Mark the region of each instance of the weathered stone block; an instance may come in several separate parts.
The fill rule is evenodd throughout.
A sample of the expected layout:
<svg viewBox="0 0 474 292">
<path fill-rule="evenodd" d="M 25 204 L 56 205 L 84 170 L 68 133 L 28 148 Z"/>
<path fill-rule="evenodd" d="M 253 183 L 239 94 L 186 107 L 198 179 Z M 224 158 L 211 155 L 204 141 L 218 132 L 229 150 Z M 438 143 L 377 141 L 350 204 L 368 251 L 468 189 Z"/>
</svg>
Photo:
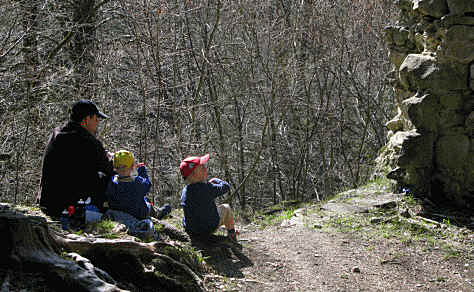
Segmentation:
<svg viewBox="0 0 474 292">
<path fill-rule="evenodd" d="M 428 133 L 421 135 L 415 130 L 407 131 L 405 136 L 403 137 L 401 153 L 399 159 L 399 165 L 403 168 L 412 169 L 425 167 L 430 168 L 432 167 L 433 149 L 434 141 L 434 137 L 432 134 Z"/>
<path fill-rule="evenodd" d="M 466 178 L 465 171 L 460 169 L 452 170 L 445 169 L 441 169 L 441 170 L 434 180 L 436 182 L 435 186 L 442 189 L 433 189 L 433 192 L 437 192 L 438 197 L 440 192 L 443 196 L 442 201 L 447 201 L 456 202 L 464 207 L 468 207 L 472 200 L 467 200 L 465 199 L 469 194 L 466 187 Z"/>
<path fill-rule="evenodd" d="M 440 96 L 440 103 L 439 120 L 438 125 L 439 135 L 461 135 L 465 133 L 464 125 L 466 116 L 465 117 L 464 108 L 465 98 L 462 93 L 454 92 L 449 92 L 451 93 L 444 94 Z"/>
<path fill-rule="evenodd" d="M 405 59 L 399 69 L 399 75 L 401 84 L 407 89 L 413 91 L 426 90 L 428 89 L 432 92 L 439 93 L 443 93 L 454 90 L 463 90 L 467 88 L 466 78 L 467 74 L 467 66 L 463 67 L 447 63 L 442 64 L 438 63 L 436 58 L 429 55 L 419 54 L 409 54 Z"/>
<path fill-rule="evenodd" d="M 413 5 L 413 1 L 411 0 L 397 0 L 399 1 L 395 1 L 395 5 L 400 9 L 405 10 L 412 9 Z"/>
<path fill-rule="evenodd" d="M 388 44 L 399 46 L 403 46 L 409 39 L 409 31 L 407 28 L 399 26 L 390 26 L 385 28 L 384 33 L 385 31 L 385 42 Z"/>
<path fill-rule="evenodd" d="M 466 94 L 464 98 L 464 102 L 463 109 L 467 117 L 467 114 L 471 112 L 474 108 L 474 91 L 470 91 L 470 92 Z"/>
<path fill-rule="evenodd" d="M 414 131 L 398 131 L 400 132 L 396 132 L 390 139 L 388 145 L 389 148 L 394 150 L 395 151 L 399 151 L 402 149 L 402 145 L 405 140 L 409 138 L 408 137 L 412 135 L 414 136 L 419 135 L 419 134 Z"/>
<path fill-rule="evenodd" d="M 474 91 L 474 63 L 470 65 L 470 89 Z"/>
<path fill-rule="evenodd" d="M 446 136 L 440 137 L 436 144 L 436 163 L 442 168 L 447 168 L 451 170 L 460 169 L 462 170 L 465 162 L 468 160 L 468 156 L 470 148 L 470 141 L 468 137 L 464 135 L 454 135 L 452 136 Z"/>
<path fill-rule="evenodd" d="M 474 1 L 470 0 L 447 0 L 447 2 L 450 13 L 458 15 L 460 15 L 474 12 Z"/>
<path fill-rule="evenodd" d="M 449 11 L 448 6 L 445 0 L 413 0 L 414 4 L 412 9 L 417 10 L 422 14 L 427 16 L 431 16 L 436 18 L 440 18 L 445 15 L 449 13 Z"/>
<path fill-rule="evenodd" d="M 459 111 L 453 110 L 444 110 L 439 113 L 439 135 L 455 135 L 464 134 L 464 123 L 465 117 L 463 113 Z"/>
<path fill-rule="evenodd" d="M 404 104 L 406 104 L 408 111 L 408 115 L 410 119 L 416 128 L 421 132 L 427 132 L 425 131 L 436 132 L 437 130 L 437 126 L 439 119 L 439 102 L 438 97 L 433 95 L 427 94 L 422 96 L 418 96 L 416 95 L 404 101 Z"/>
<path fill-rule="evenodd" d="M 397 116 L 392 119 L 393 120 L 388 121 L 385 125 L 387 128 L 393 132 L 395 132 L 403 130 L 403 122 L 400 116 Z"/>
<path fill-rule="evenodd" d="M 409 54 L 404 60 L 399 70 L 400 80 L 401 84 L 407 88 L 416 90 L 417 86 L 417 80 L 421 80 L 428 79 L 428 77 L 434 73 L 439 70 L 436 65 L 436 58 L 427 55 L 415 54 Z"/>
<path fill-rule="evenodd" d="M 463 98 L 462 94 L 455 92 L 449 92 L 451 93 L 447 93 L 440 96 L 440 105 L 444 108 L 450 110 L 455 110 L 462 109 L 463 107 Z"/>
<path fill-rule="evenodd" d="M 469 114 L 469 115 L 466 119 L 465 124 L 466 132 L 470 137 L 472 140 L 474 137 L 474 111 Z M 471 140 L 471 146 L 473 152 L 474 150 L 474 142 L 473 144 Z"/>
<path fill-rule="evenodd" d="M 442 41 L 440 51 L 442 57 L 457 62 L 464 64 L 467 64 L 474 61 L 474 26 L 459 25 L 455 25 L 447 29 L 445 38 Z"/>
<path fill-rule="evenodd" d="M 424 34 L 418 33 L 417 31 L 414 36 L 415 43 L 418 50 L 416 53 L 421 52 L 423 52 L 425 45 L 425 38 Z"/>
<path fill-rule="evenodd" d="M 398 131 L 406 131 L 410 130 L 414 128 L 412 123 L 409 119 L 407 114 L 406 105 L 402 102 L 398 105 L 397 106 L 397 114 L 392 120 L 388 121 L 385 125 L 388 129 L 394 133 Z"/>
<path fill-rule="evenodd" d="M 449 201 L 456 202 L 461 206 L 469 208 L 474 208 L 474 152 L 472 140 L 468 140 L 467 136 L 460 135 L 456 136 L 445 136 L 438 141 L 436 153 L 444 151 L 444 158 L 442 153 L 437 154 L 437 162 L 442 164 L 444 167 L 438 167 L 438 173 L 434 178 L 438 183 L 436 184 L 443 188 L 440 190 Z"/>
<path fill-rule="evenodd" d="M 396 48 L 390 48 L 389 53 L 388 55 L 391 62 L 393 64 L 397 67 L 395 68 L 399 68 L 403 61 L 406 57 L 408 53 L 404 50 L 399 50 L 401 49 L 394 47 Z"/>
<path fill-rule="evenodd" d="M 465 16 L 453 15 L 446 15 L 441 18 L 440 26 L 447 28 L 450 27 L 454 25 L 474 25 L 474 17 Z"/>
</svg>

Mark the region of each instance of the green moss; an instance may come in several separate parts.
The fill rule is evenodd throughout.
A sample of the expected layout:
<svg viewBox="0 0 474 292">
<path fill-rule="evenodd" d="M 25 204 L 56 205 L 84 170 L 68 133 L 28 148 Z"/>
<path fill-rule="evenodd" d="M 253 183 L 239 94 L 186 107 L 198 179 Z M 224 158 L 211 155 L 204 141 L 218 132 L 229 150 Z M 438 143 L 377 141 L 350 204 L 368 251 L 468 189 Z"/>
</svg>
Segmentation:
<svg viewBox="0 0 474 292">
<path fill-rule="evenodd" d="M 446 252 L 445 257 L 444 255 L 444 260 L 448 260 L 452 258 L 456 258 L 460 256 L 461 254 L 458 250 L 448 249 Z"/>
<path fill-rule="evenodd" d="M 125 234 L 125 232 L 117 232 L 114 230 L 119 223 L 108 219 L 104 220 L 100 220 L 102 221 L 87 224 L 87 226 L 85 230 L 83 230 L 87 233 L 90 233 L 95 235 L 98 237 L 109 239 L 115 239 L 119 238 Z M 76 234 L 80 235 L 83 233 L 78 233 Z"/>
<path fill-rule="evenodd" d="M 333 229 L 339 232 L 346 233 L 354 232 L 356 231 L 360 231 L 363 226 L 367 224 L 366 220 L 359 216 L 354 216 L 339 216 L 333 217 L 328 220 L 325 225 L 326 230 L 331 230 Z"/>
<path fill-rule="evenodd" d="M 260 212 L 255 215 L 254 221 L 257 222 L 258 226 L 263 229 L 269 226 L 274 226 L 282 223 L 283 221 L 291 219 L 295 214 L 295 210 L 296 210 L 302 206 L 302 204 L 298 204 L 298 205 L 288 207 L 288 208 L 280 210 L 281 209 L 273 207 L 276 213 L 265 214 Z M 270 212 L 269 211 L 268 208 L 265 212 L 266 213 Z"/>
<path fill-rule="evenodd" d="M 190 267 L 194 272 L 198 273 L 202 273 L 204 269 L 204 265 L 206 258 L 202 256 L 202 254 L 190 246 L 185 245 L 181 246 L 167 246 L 160 252 L 180 262 L 184 263 Z"/>
<path fill-rule="evenodd" d="M 419 200 L 414 197 L 412 193 L 407 193 L 402 199 L 408 206 L 413 207 L 419 204 Z"/>
</svg>

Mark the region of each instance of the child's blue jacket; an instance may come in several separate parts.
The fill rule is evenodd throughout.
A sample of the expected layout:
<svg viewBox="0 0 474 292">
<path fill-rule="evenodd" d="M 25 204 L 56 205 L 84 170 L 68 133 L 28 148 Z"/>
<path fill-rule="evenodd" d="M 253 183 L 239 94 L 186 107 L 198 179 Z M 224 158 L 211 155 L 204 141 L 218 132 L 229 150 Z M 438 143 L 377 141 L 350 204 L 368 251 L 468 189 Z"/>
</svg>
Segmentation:
<svg viewBox="0 0 474 292">
<path fill-rule="evenodd" d="M 183 188 L 181 195 L 181 205 L 184 211 L 183 224 L 186 232 L 190 234 L 211 234 L 218 228 L 219 218 L 215 201 L 216 198 L 223 195 L 229 191 L 230 187 L 228 183 L 222 180 L 214 178 L 215 183 L 205 182 L 200 182 L 187 185 Z"/>
<path fill-rule="evenodd" d="M 109 208 L 125 212 L 140 220 L 148 217 L 150 210 L 150 204 L 145 196 L 150 190 L 152 185 L 149 179 L 145 166 L 142 166 L 137 169 L 138 175 L 134 179 L 130 178 L 121 178 L 116 175 L 110 180 L 105 194 L 109 204 Z"/>
</svg>

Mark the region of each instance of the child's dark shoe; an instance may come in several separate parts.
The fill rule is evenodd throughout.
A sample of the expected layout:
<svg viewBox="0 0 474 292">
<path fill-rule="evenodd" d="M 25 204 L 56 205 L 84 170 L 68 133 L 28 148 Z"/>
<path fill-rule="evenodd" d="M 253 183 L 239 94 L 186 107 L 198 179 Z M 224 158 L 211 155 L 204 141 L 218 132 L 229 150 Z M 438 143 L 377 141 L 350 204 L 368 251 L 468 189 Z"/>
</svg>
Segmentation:
<svg viewBox="0 0 474 292">
<path fill-rule="evenodd" d="M 158 219 L 162 219 L 171 213 L 171 206 L 169 204 L 165 204 L 160 208 L 158 208 L 156 218 Z"/>
</svg>

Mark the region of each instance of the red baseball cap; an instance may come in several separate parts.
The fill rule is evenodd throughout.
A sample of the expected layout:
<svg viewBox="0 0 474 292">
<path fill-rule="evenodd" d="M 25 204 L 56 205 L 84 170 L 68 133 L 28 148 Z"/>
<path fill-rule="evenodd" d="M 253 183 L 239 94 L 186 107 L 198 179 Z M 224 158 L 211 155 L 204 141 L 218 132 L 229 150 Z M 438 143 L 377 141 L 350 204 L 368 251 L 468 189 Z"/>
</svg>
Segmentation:
<svg viewBox="0 0 474 292">
<path fill-rule="evenodd" d="M 185 178 L 189 176 L 197 166 L 205 164 L 209 159 L 209 154 L 204 155 L 200 157 L 201 156 L 192 156 L 188 157 L 181 161 L 180 167 L 179 167 L 181 175 Z"/>
</svg>

